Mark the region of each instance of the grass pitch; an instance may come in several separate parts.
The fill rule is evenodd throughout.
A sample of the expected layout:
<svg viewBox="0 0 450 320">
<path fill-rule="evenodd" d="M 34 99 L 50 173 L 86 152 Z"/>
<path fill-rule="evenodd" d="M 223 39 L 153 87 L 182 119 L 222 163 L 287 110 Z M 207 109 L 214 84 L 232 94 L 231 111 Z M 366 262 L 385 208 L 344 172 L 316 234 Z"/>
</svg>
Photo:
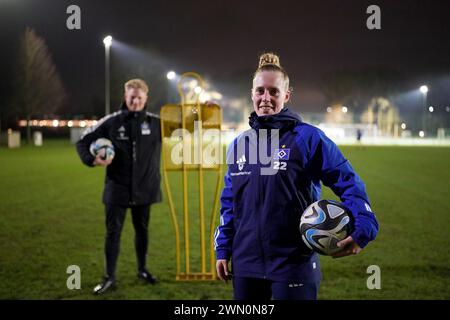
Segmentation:
<svg viewBox="0 0 450 320">
<path fill-rule="evenodd" d="M 105 170 L 99 168 L 89 168 L 81 164 L 74 147 L 67 141 L 45 141 L 45 147 L 24 147 L 13 150 L 0 147 L 0 299 L 232 299 L 232 287 L 217 281 L 193 282 L 175 282 L 175 238 L 167 201 L 152 206 L 150 228 L 149 268 L 161 281 L 155 286 L 142 285 L 136 278 L 136 266 L 131 219 L 128 214 L 123 232 L 117 273 L 118 288 L 115 292 L 99 297 L 92 296 L 91 290 L 101 278 L 103 271 L 104 214 L 101 198 Z M 372 207 L 380 223 L 379 237 L 358 255 L 336 260 L 321 256 L 323 278 L 318 299 L 450 299 L 450 201 L 450 172 L 449 168 L 450 148 L 438 147 L 388 147 L 342 146 L 342 150 L 366 184 Z M 66 269 L 70 265 L 78 265 L 81 269 L 81 290 L 69 290 L 66 285 L 67 277 Z M 381 290 L 369 290 L 366 285 L 369 265 L 378 265 L 381 269 Z M 198 228 L 193 227 L 191 258 L 198 262 L 199 256 L 194 244 L 198 242 Z M 214 176 L 207 176 L 207 192 L 212 196 L 214 189 Z M 174 194 L 181 194 L 181 183 L 171 175 Z M 330 190 L 324 189 L 323 198 L 337 199 Z M 191 201 L 197 191 L 194 181 L 189 193 Z"/>
</svg>

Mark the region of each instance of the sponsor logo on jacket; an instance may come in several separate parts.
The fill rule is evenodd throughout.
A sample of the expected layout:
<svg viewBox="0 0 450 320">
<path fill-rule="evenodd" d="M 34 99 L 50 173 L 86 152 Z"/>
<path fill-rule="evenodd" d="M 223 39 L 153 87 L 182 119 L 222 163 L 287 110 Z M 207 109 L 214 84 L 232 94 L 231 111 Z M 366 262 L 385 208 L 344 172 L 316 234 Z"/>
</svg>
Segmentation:
<svg viewBox="0 0 450 320">
<path fill-rule="evenodd" d="M 246 163 L 246 159 L 245 155 L 242 155 L 236 162 L 236 163 L 238 166 L 239 172 L 233 172 L 229 174 L 232 176 L 249 175 L 251 174 L 251 171 L 242 171 Z"/>
<path fill-rule="evenodd" d="M 118 134 L 117 139 L 120 140 L 128 140 L 129 138 L 130 137 L 126 136 L 126 130 L 124 126 L 122 125 L 118 130 Z"/>
</svg>

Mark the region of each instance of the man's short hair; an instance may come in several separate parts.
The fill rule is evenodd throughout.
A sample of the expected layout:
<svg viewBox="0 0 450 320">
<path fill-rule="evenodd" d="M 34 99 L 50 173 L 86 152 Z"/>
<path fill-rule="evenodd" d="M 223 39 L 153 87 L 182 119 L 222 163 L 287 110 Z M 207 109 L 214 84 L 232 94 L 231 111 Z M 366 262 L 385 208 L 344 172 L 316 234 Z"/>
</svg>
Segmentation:
<svg viewBox="0 0 450 320">
<path fill-rule="evenodd" d="M 147 85 L 145 81 L 141 79 L 132 79 L 128 81 L 127 81 L 124 86 L 125 91 L 127 91 L 129 89 L 140 89 L 146 93 L 147 94 L 149 90 Z"/>
</svg>

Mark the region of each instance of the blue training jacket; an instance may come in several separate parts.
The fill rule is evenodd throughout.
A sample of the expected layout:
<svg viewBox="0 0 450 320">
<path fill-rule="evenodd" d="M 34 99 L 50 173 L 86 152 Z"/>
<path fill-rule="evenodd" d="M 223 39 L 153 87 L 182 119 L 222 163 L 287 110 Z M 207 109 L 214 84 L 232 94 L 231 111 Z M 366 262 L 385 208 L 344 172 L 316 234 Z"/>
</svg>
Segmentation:
<svg viewBox="0 0 450 320">
<path fill-rule="evenodd" d="M 258 117 L 254 111 L 250 117 L 251 129 L 238 136 L 228 148 L 227 156 L 228 170 L 224 178 L 225 182 L 221 197 L 221 215 L 220 224 L 215 232 L 214 241 L 217 259 L 231 259 L 234 276 L 243 277 L 263 278 L 275 281 L 300 281 L 307 283 L 320 281 L 321 277 L 318 255 L 310 250 L 302 241 L 299 229 L 300 218 L 305 209 L 312 203 L 320 199 L 321 193 L 321 181 L 335 193 L 353 214 L 355 229 L 351 236 L 362 249 L 377 236 L 378 224 L 371 210 L 369 200 L 365 190 L 365 185 L 334 143 L 319 129 L 303 122 L 299 116 L 285 107 L 279 114 Z M 279 129 L 279 145 L 272 156 L 272 162 L 264 164 L 260 161 L 248 161 L 255 158 L 255 147 L 262 147 L 255 137 L 260 137 L 263 131 L 270 133 L 270 129 Z M 267 175 L 261 174 L 261 168 L 273 167 L 275 174 Z M 272 135 L 268 134 L 267 144 L 270 145 Z M 242 144 L 245 139 L 248 143 Z"/>
</svg>

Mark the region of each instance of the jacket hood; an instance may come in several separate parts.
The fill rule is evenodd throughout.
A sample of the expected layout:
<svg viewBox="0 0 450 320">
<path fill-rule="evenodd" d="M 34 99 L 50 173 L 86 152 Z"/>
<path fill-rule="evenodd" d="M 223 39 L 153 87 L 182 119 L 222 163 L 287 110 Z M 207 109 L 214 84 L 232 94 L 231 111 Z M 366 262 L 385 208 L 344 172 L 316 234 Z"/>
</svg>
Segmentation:
<svg viewBox="0 0 450 320">
<path fill-rule="evenodd" d="M 251 114 L 249 118 L 249 124 L 252 128 L 256 130 L 261 129 L 278 129 L 289 130 L 297 125 L 302 122 L 301 118 L 298 114 L 291 111 L 288 107 L 284 107 L 279 113 L 271 115 L 258 116 L 254 110 Z"/>
</svg>

